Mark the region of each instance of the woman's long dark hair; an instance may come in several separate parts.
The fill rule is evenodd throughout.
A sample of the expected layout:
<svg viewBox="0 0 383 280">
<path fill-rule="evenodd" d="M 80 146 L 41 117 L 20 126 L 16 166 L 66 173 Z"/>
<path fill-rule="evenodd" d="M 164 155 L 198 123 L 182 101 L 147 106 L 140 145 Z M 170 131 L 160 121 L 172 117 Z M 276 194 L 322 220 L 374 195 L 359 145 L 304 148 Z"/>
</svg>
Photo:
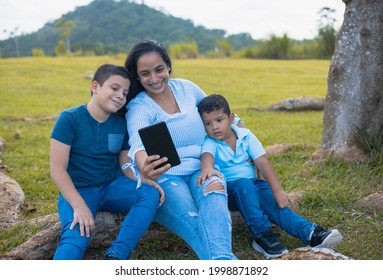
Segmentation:
<svg viewBox="0 0 383 280">
<path fill-rule="evenodd" d="M 162 58 L 166 64 L 169 69 L 169 74 L 171 73 L 172 67 L 172 63 L 170 57 L 168 53 L 162 44 L 154 40 L 143 40 L 134 45 L 127 57 L 125 61 L 125 68 L 131 73 L 132 77 L 130 89 L 127 98 L 127 104 L 140 92 L 144 90 L 144 89 L 138 78 L 137 69 L 137 62 L 141 56 L 147 53 L 153 52 L 157 52 Z"/>
</svg>

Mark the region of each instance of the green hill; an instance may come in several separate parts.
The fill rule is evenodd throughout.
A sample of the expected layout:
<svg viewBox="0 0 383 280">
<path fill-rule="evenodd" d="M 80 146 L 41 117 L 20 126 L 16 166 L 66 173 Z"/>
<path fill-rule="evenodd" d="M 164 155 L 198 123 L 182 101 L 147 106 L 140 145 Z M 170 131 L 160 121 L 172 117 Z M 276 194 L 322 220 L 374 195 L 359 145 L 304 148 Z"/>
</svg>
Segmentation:
<svg viewBox="0 0 383 280">
<path fill-rule="evenodd" d="M 70 35 L 70 48 L 73 53 L 80 50 L 84 53 L 91 53 L 99 55 L 121 52 L 126 52 L 138 41 L 144 39 L 155 39 L 167 46 L 177 43 L 195 41 L 201 53 L 216 49 L 216 41 L 227 38 L 234 49 L 238 49 L 253 45 L 256 43 L 247 32 L 226 37 L 226 31 L 221 29 L 208 29 L 203 26 L 195 26 L 191 20 L 181 19 L 154 9 L 144 4 L 133 3 L 128 0 L 95 0 L 87 6 L 78 7 L 73 11 L 63 15 L 59 20 L 64 21 L 72 21 L 74 25 Z M 44 50 L 45 55 L 55 55 L 55 48 L 58 44 L 60 32 L 53 22 L 49 22 L 42 28 L 36 32 L 18 37 L 0 41 L 0 57 L 25 56 L 31 56 L 34 48 Z M 18 52 L 15 46 L 18 45 Z"/>
</svg>

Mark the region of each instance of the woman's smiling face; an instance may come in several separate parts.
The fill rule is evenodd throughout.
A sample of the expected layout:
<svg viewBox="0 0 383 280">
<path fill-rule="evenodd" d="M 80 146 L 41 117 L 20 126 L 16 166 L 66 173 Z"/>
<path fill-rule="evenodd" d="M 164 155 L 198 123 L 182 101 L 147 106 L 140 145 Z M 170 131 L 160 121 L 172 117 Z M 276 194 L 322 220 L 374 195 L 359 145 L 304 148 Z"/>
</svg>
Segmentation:
<svg viewBox="0 0 383 280">
<path fill-rule="evenodd" d="M 137 72 L 138 78 L 145 90 L 149 95 L 155 95 L 163 93 L 167 89 L 168 85 L 169 75 L 169 69 L 167 65 L 159 53 L 155 52 L 150 52 L 143 55 L 138 59 L 137 64 Z"/>
</svg>

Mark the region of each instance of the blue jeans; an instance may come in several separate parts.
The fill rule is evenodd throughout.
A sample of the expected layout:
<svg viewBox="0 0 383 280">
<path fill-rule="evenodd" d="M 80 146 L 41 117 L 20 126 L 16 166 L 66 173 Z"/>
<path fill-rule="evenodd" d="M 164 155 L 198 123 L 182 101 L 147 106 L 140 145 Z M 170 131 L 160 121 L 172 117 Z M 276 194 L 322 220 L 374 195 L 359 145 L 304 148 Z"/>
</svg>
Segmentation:
<svg viewBox="0 0 383 280">
<path fill-rule="evenodd" d="M 305 219 L 289 209 L 288 207 L 283 208 L 279 208 L 269 185 L 265 180 L 257 179 L 246 179 L 245 178 L 227 182 L 227 186 L 229 205 L 229 209 L 233 211 L 239 211 L 244 219 L 246 224 L 254 236 L 257 236 L 266 230 L 271 228 L 271 223 L 275 224 L 292 236 L 300 239 L 305 244 L 309 243 L 311 232 L 316 226 L 315 224 Z"/>
<path fill-rule="evenodd" d="M 199 171 L 190 176 L 163 175 L 157 181 L 166 193 L 166 198 L 164 204 L 160 207 L 155 216 L 154 220 L 174 233 L 184 240 L 193 250 L 200 259 L 238 259 L 232 254 L 231 237 L 231 221 L 230 214 L 228 209 L 226 187 L 224 181 L 216 177 L 206 181 L 203 185 L 197 186 L 196 181 Z M 204 193 L 205 189 L 212 180 L 220 180 L 224 186 L 224 190 Z"/>
<path fill-rule="evenodd" d="M 139 241 L 150 225 L 158 207 L 159 199 L 159 193 L 153 186 L 143 185 L 137 189 L 136 182 L 124 176 L 120 176 L 107 186 L 82 188 L 78 189 L 78 191 L 86 203 L 95 218 L 98 211 L 107 211 L 117 213 L 127 214 L 122 224 L 116 239 L 106 253 L 112 253 L 123 260 L 129 259 L 131 253 Z M 78 223 L 73 230 L 69 229 L 72 222 L 74 213 L 73 209 L 61 194 L 58 201 L 58 212 L 62 226 L 62 230 L 59 244 L 54 255 L 54 259 L 61 260 L 69 260 L 82 259 L 88 245 L 91 239 L 85 236 L 80 235 Z"/>
</svg>

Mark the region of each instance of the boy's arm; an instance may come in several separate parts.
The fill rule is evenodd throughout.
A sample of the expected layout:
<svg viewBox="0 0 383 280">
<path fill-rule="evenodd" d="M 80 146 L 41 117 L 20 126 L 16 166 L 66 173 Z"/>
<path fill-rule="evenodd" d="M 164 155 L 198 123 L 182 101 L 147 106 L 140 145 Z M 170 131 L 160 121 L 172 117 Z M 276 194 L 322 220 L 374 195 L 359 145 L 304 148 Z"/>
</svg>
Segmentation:
<svg viewBox="0 0 383 280">
<path fill-rule="evenodd" d="M 200 164 L 201 172 L 197 179 L 197 185 L 200 185 L 204 183 L 207 178 L 211 178 L 214 174 L 215 175 L 221 178 L 222 178 L 222 174 L 216 170 L 214 168 L 214 156 L 211 154 L 207 152 L 200 154 L 200 158 L 201 162 Z"/>
<path fill-rule="evenodd" d="M 129 178 L 133 180 L 137 181 L 137 179 L 133 173 L 133 170 L 129 167 L 124 169 L 121 167 L 125 164 L 130 162 L 131 160 L 128 155 L 128 150 L 124 150 L 119 153 L 119 161 L 120 167 L 124 175 Z M 165 199 L 165 194 L 163 190 L 160 186 L 159 184 L 154 181 L 141 176 L 141 179 L 143 183 L 150 185 L 156 188 L 160 194 L 160 198 L 159 207 L 162 205 Z"/>
<path fill-rule="evenodd" d="M 83 237 L 85 233 L 88 238 L 95 227 L 95 223 L 93 215 L 74 185 L 67 171 L 67 166 L 69 161 L 69 157 L 71 146 L 62 143 L 52 138 L 50 148 L 50 176 L 60 192 L 69 203 L 74 211 L 74 218 L 70 227 L 71 231 L 78 222 L 80 229 L 80 233 Z"/>
<path fill-rule="evenodd" d="M 264 155 L 254 160 L 254 164 L 257 170 L 258 169 L 262 175 L 268 183 L 280 208 L 283 208 L 288 206 L 290 201 L 289 196 L 284 192 L 275 172 L 274 169 L 268 159 L 266 155 Z"/>
</svg>

